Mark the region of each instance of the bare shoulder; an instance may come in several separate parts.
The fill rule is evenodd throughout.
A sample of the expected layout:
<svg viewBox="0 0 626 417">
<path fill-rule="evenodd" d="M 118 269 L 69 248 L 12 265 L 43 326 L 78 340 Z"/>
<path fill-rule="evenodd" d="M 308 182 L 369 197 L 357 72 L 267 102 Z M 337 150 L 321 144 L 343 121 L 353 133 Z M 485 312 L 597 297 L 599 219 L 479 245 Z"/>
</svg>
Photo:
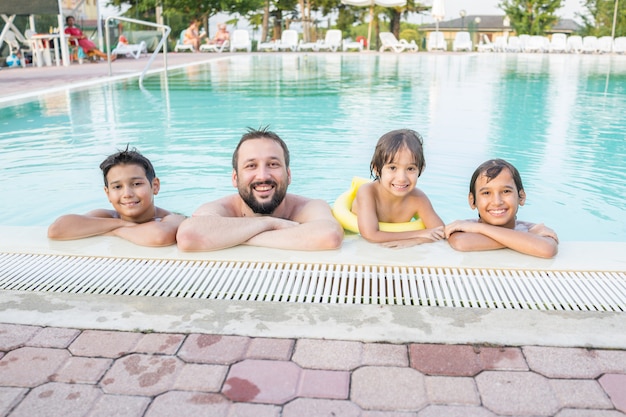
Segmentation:
<svg viewBox="0 0 626 417">
<path fill-rule="evenodd" d="M 114 210 L 104 209 L 94 209 L 85 214 L 87 215 L 86 216 L 92 217 L 103 218 L 119 218 L 119 217 L 118 213 Z"/>
<path fill-rule="evenodd" d="M 225 217 L 238 217 L 237 212 L 237 202 L 241 200 L 237 194 L 233 194 L 201 205 L 193 214 L 193 216 L 200 216 L 215 215 Z"/>
<path fill-rule="evenodd" d="M 326 201 L 319 199 L 313 199 L 306 197 L 292 194 L 288 194 L 285 199 L 287 202 L 287 219 L 302 223 L 303 222 L 333 217 L 330 208 L 330 207 Z"/>
</svg>

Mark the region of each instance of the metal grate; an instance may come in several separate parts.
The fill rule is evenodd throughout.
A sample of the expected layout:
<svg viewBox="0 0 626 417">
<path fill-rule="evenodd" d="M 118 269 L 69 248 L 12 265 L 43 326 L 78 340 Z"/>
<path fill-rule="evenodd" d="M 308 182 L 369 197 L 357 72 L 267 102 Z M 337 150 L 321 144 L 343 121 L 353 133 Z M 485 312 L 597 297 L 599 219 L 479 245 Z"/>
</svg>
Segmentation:
<svg viewBox="0 0 626 417">
<path fill-rule="evenodd" d="M 511 309 L 610 311 L 626 311 L 626 272 L 594 272 L 453 268 L 438 268 L 399 266 L 345 265 L 308 263 L 245 262 L 129 259 L 49 255 L 0 253 L 0 290 L 8 290 L 164 297 L 311 303 L 374 304 Z"/>
</svg>

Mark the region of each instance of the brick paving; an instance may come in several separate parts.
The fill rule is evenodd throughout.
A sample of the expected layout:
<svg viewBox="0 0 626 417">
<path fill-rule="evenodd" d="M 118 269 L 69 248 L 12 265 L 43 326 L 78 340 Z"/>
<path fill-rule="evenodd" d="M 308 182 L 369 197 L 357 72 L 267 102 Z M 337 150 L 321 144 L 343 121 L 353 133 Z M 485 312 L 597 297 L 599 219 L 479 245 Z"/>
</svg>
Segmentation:
<svg viewBox="0 0 626 417">
<path fill-rule="evenodd" d="M 432 417 L 513 416 L 603 417 L 626 416 L 626 351 L 612 350 L 529 346 L 509 347 L 462 345 L 368 343 L 334 340 L 256 338 L 205 334 L 173 334 L 71 329 L 8 324 L 0 324 L 0 416 L 15 417 L 62 416 L 66 417 L 123 416 L 131 417 L 178 416 L 293 416 Z"/>
</svg>

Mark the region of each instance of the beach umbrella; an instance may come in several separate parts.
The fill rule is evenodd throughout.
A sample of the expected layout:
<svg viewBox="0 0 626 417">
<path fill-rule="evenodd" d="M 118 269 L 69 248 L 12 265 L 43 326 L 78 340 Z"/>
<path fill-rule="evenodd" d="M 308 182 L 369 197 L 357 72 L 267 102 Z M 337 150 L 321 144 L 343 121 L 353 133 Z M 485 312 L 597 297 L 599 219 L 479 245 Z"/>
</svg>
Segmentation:
<svg viewBox="0 0 626 417">
<path fill-rule="evenodd" d="M 369 21 L 367 41 L 367 45 L 368 51 L 370 48 L 370 43 L 372 26 L 374 14 L 374 6 L 378 5 L 384 7 L 400 7 L 406 5 L 406 0 L 342 0 L 342 3 L 347 5 L 364 7 L 369 6 L 370 8 L 369 13 L 370 17 Z"/>
<path fill-rule="evenodd" d="M 431 14 L 436 24 L 436 32 L 438 32 L 438 28 L 439 22 L 443 20 L 445 17 L 445 7 L 444 0 L 434 0 L 432 5 Z"/>
</svg>

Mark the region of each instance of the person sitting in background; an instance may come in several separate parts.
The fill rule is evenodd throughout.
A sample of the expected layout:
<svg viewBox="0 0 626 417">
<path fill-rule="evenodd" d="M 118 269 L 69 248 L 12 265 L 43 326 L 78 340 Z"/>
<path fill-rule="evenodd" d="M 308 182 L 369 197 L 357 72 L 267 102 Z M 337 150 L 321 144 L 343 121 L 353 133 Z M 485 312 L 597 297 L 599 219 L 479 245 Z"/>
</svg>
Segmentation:
<svg viewBox="0 0 626 417">
<path fill-rule="evenodd" d="M 202 38 L 206 36 L 206 33 L 199 34 L 199 30 L 200 24 L 199 20 L 195 19 L 190 23 L 190 25 L 185 31 L 183 43 L 191 45 L 196 53 L 199 49 L 200 43 Z"/>
<path fill-rule="evenodd" d="M 213 39 L 207 41 L 208 44 L 213 44 L 221 46 L 222 44 L 230 39 L 230 37 L 229 33 L 226 28 L 226 24 L 224 23 L 220 23 L 217 27 L 218 29 Z"/>
<path fill-rule="evenodd" d="M 100 58 L 106 59 L 107 55 L 96 47 L 95 43 L 88 39 L 86 35 L 83 34 L 82 30 L 74 26 L 75 20 L 73 16 L 67 16 L 66 21 L 67 26 L 64 31 L 69 37 L 69 42 L 76 41 L 83 51 L 87 56 L 96 56 Z M 117 57 L 113 55 L 110 60 L 114 61 Z"/>
</svg>

